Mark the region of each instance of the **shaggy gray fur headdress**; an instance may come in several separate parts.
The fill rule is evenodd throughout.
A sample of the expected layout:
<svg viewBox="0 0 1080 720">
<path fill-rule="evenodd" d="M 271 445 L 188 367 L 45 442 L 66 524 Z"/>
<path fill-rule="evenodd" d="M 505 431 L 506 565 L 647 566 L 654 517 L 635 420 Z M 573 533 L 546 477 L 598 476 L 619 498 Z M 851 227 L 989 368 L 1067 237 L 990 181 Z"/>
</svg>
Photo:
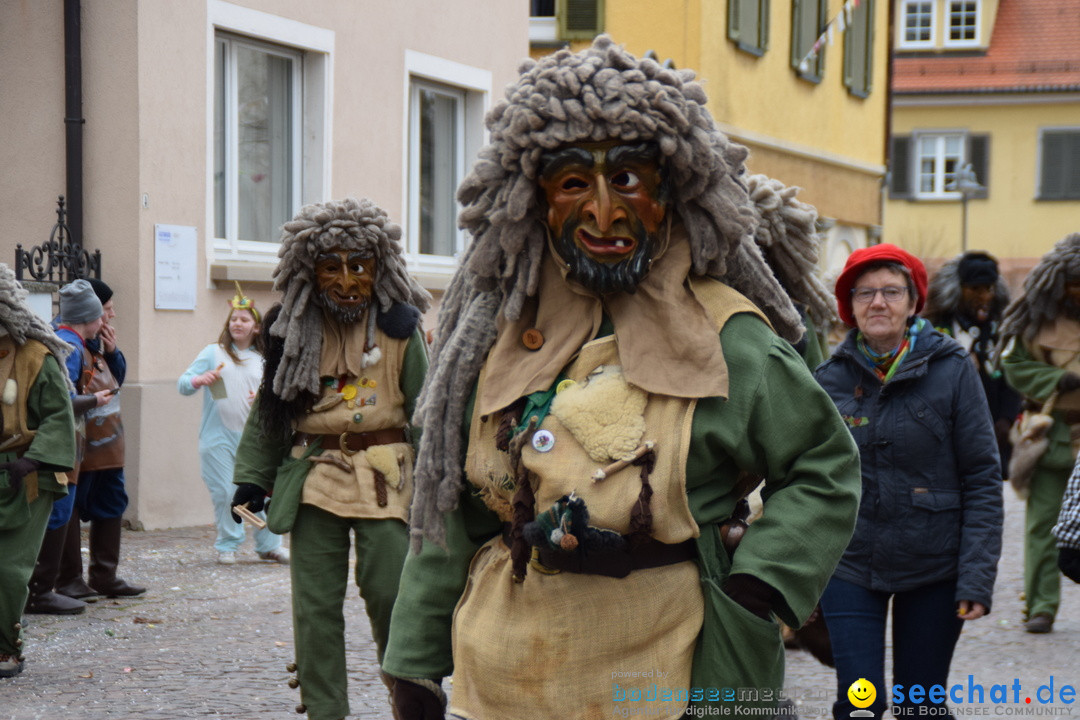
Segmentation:
<svg viewBox="0 0 1080 720">
<path fill-rule="evenodd" d="M 960 310 L 962 296 L 962 286 L 959 274 L 960 261 L 971 252 L 958 255 L 944 263 L 930 281 L 928 288 L 926 303 L 921 315 L 936 324 L 947 321 L 951 322 L 951 318 Z M 994 295 L 991 311 L 991 318 L 995 317 L 1005 309 L 1009 302 L 1010 296 L 1008 285 L 1004 277 L 998 274 L 994 287 Z M 990 257 L 984 253 L 974 253 L 980 256 Z"/>
<path fill-rule="evenodd" d="M 1080 281 L 1080 233 L 1072 233 L 1061 240 L 1047 253 L 1025 278 L 1023 294 L 1008 307 L 1002 322 L 1001 336 L 1003 341 L 1012 336 L 1021 336 L 1024 341 L 1031 341 L 1038 332 L 1041 326 L 1057 317 L 1061 312 L 1061 304 L 1066 294 L 1066 286 L 1069 280 Z"/>
<path fill-rule="evenodd" d="M 35 313 L 29 305 L 29 293 L 18 282 L 14 273 L 8 265 L 0 262 L 0 323 L 17 345 L 23 345 L 29 339 L 35 340 L 43 344 L 62 366 L 66 357 L 72 352 L 73 348 L 57 336 L 49 324 Z M 68 377 L 67 372 L 63 372 L 64 378 Z"/>
<path fill-rule="evenodd" d="M 729 141 L 716 127 L 705 106 L 707 97 L 691 71 L 666 69 L 651 59 L 638 59 L 602 35 L 589 48 L 576 54 L 564 49 L 538 61 L 526 60 L 520 68 L 521 76 L 485 119 L 492 138 L 459 188 L 460 224 L 473 238 L 441 304 L 428 378 L 413 421 L 426 427 L 417 462 L 414 500 L 410 522 L 414 550 L 423 536 L 441 544 L 445 536 L 443 514 L 456 507 L 462 487 L 462 443 L 460 431 L 465 405 L 496 334 L 496 319 L 500 314 L 512 322 L 519 318 L 526 298 L 537 294 L 543 254 L 547 245 L 546 202 L 538 183 L 542 153 L 568 145 L 613 140 L 627 143 L 654 142 L 658 148 L 670 195 L 669 209 L 685 226 L 691 250 L 692 273 L 717 277 L 744 294 L 762 309 L 780 334 L 794 343 L 804 332 L 798 313 L 767 266 L 753 239 L 757 216 L 743 176 L 747 149 Z"/>
<path fill-rule="evenodd" d="M 314 268 L 318 253 L 336 248 L 372 251 L 377 259 L 373 298 L 379 312 L 387 312 L 395 302 L 411 305 L 423 312 L 429 307 L 431 296 L 408 274 L 400 242 L 401 227 L 390 221 L 387 213 L 370 200 L 347 198 L 343 200 L 305 205 L 283 228 L 278 267 L 274 271 L 274 289 L 283 292 L 282 309 L 269 331 L 273 335 L 284 339 L 283 354 L 273 380 L 273 391 L 285 401 L 294 400 L 300 392 L 319 394 L 319 367 L 322 345 L 323 310 L 314 300 L 318 293 Z"/>
<path fill-rule="evenodd" d="M 749 193 L 759 219 L 754 237 L 769 266 L 791 298 L 805 307 L 807 313 L 819 329 L 824 330 L 830 325 L 839 321 L 834 294 L 823 283 L 819 266 L 820 237 L 815 228 L 817 212 L 814 207 L 795 198 L 800 188 L 786 186 L 779 181 L 760 174 L 748 176 L 747 182 Z"/>
</svg>

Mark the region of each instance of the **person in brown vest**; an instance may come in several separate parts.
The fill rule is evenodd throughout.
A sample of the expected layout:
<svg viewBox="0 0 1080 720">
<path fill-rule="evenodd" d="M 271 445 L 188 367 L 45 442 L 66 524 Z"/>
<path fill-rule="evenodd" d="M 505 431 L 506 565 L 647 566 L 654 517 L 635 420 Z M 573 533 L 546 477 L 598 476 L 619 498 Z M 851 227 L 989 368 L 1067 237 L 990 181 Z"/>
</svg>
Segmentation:
<svg viewBox="0 0 1080 720">
<path fill-rule="evenodd" d="M 408 510 L 412 496 L 413 438 L 410 420 L 427 367 L 426 345 L 419 320 L 431 297 L 408 273 L 400 241 L 401 229 L 373 201 L 351 199 L 307 205 L 284 226 L 274 289 L 282 293 L 282 302 L 269 310 L 264 320 L 266 347 L 263 381 L 237 449 L 232 503 L 258 513 L 271 492 L 266 527 L 277 533 L 291 532 L 291 575 L 296 661 L 289 671 L 296 670 L 302 703 L 297 709 L 313 720 L 335 720 L 349 714 L 343 608 L 351 547 L 356 549 L 355 580 L 364 601 L 379 658 L 387 642 L 389 621 L 408 544 Z"/>
<path fill-rule="evenodd" d="M 20 619 L 26 600 L 27 588 L 54 501 L 68 494 L 64 473 L 75 465 L 75 434 L 68 384 L 60 365 L 70 349 L 28 305 L 26 291 L 20 287 L 9 267 L 0 263 L 0 679 L 20 674 L 24 661 Z"/>
<path fill-rule="evenodd" d="M 603 35 L 577 54 L 565 49 L 521 65 L 521 76 L 486 116 L 491 141 L 459 188 L 460 227 L 472 236 L 441 302 L 428 377 L 414 419 L 425 428 L 416 465 L 410 524 L 413 550 L 403 568 L 381 670 L 394 680 L 395 717 L 403 720 L 603 717 L 630 713 L 666 718 L 729 714 L 776 714 L 785 658 L 777 618 L 796 628 L 808 618 L 854 529 L 859 489 L 858 450 L 834 405 L 793 348 L 805 332 L 802 320 L 753 240 L 758 217 L 745 179 L 747 150 L 726 138 L 709 115 L 705 93 L 688 70 L 674 70 L 628 52 Z M 747 474 L 764 476 L 763 515 L 739 535 L 732 513 L 743 498 Z M 447 702 L 441 681 L 449 675 L 453 692 Z"/>
<path fill-rule="evenodd" d="M 80 464 L 74 511 L 67 527 L 55 591 L 74 599 L 91 600 L 100 596 L 113 597 L 137 596 L 145 592 L 145 587 L 131 585 L 116 575 L 120 553 L 122 516 L 128 505 L 124 472 L 124 431 L 120 409 L 120 390 L 126 375 L 126 359 L 117 345 L 116 330 L 112 322 L 116 316 L 112 289 L 103 281 L 92 278 L 88 280 L 102 306 L 102 325 L 97 335 L 85 341 L 83 362 L 91 368 L 85 392 L 91 394 L 103 390 L 108 392 L 108 403 L 90 409 L 85 416 L 85 454 Z M 83 577 L 80 521 L 90 521 L 88 585 Z"/>
<path fill-rule="evenodd" d="M 111 397 L 109 388 L 89 392 L 92 373 L 92 366 L 85 351 L 85 342 L 97 335 L 104 321 L 101 303 L 87 280 L 79 278 L 60 289 L 60 324 L 55 334 L 74 349 L 65 360 L 68 377 L 74 390 L 71 396 L 72 407 L 77 423 L 76 446 L 80 462 L 85 452 L 84 418 L 90 410 L 106 405 Z M 29 594 L 26 604 L 26 612 L 48 614 L 77 614 L 85 611 L 86 603 L 54 592 L 69 523 L 74 505 L 75 493 L 70 492 L 54 503 L 34 571 L 29 582 Z M 78 480 L 79 462 L 68 475 L 69 482 L 74 485 Z"/>
<path fill-rule="evenodd" d="M 1030 477 L 1026 501 L 1024 555 L 1025 631 L 1040 635 L 1051 632 L 1060 603 L 1060 577 L 1057 551 L 1051 530 L 1058 518 L 1064 493 L 1080 447 L 1080 233 L 1072 233 L 1056 243 L 1053 249 L 1044 255 L 1025 279 L 1023 294 L 1009 306 L 1002 321 L 1001 336 L 1005 344 L 1001 365 L 1008 383 L 1025 397 L 1027 411 L 1052 408 L 1053 422 L 1046 435 L 1048 442 Z"/>
</svg>

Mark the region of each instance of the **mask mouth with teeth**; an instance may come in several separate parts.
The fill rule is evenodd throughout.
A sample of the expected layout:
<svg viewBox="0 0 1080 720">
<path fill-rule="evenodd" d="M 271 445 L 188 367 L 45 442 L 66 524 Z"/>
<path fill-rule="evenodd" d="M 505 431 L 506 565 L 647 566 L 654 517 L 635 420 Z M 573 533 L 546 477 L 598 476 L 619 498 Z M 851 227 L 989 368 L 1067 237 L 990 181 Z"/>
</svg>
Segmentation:
<svg viewBox="0 0 1080 720">
<path fill-rule="evenodd" d="M 665 188 L 656 146 L 650 143 L 626 144 L 609 142 L 572 145 L 544 154 L 540 182 L 548 203 L 547 223 L 553 238 L 553 248 L 567 265 L 569 278 L 595 293 L 633 292 L 646 275 L 658 247 L 657 232 L 666 213 Z"/>
<path fill-rule="evenodd" d="M 315 278 L 318 291 L 316 297 L 319 304 L 341 323 L 350 324 L 358 322 L 370 305 L 374 288 L 377 260 L 373 252 L 362 250 L 349 250 L 339 247 L 318 253 L 315 262 Z"/>
<path fill-rule="evenodd" d="M 607 237 L 595 238 L 579 227 L 577 222 L 572 219 L 566 221 L 560 233 L 556 235 L 553 244 L 554 249 L 568 266 L 568 278 L 597 294 L 605 294 L 617 292 L 633 292 L 647 274 L 657 246 L 654 236 L 647 232 L 639 220 L 629 230 L 629 237 L 620 237 L 613 240 Z"/>
</svg>

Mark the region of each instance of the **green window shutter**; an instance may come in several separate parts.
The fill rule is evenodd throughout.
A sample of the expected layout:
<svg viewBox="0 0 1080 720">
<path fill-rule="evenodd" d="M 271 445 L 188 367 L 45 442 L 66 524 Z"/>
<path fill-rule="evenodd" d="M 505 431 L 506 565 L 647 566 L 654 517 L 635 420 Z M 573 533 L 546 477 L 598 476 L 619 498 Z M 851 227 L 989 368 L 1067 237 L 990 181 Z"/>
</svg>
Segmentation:
<svg viewBox="0 0 1080 720">
<path fill-rule="evenodd" d="M 801 78 L 815 82 L 821 82 L 824 70 L 825 45 L 820 46 L 816 57 L 809 63 L 805 72 L 799 69 L 801 62 L 812 49 L 815 42 L 828 23 L 826 2 L 822 0 L 793 0 L 792 9 L 791 64 Z"/>
<path fill-rule="evenodd" d="M 729 0 L 728 9 L 728 38 L 737 44 L 739 49 L 760 56 L 768 49 L 768 32 L 769 0 Z"/>
<path fill-rule="evenodd" d="M 560 29 L 560 37 L 565 40 L 584 39 L 590 39 L 603 32 L 603 22 L 604 0 L 559 0 L 558 4 L 559 10 L 558 14 Z"/>
<path fill-rule="evenodd" d="M 894 199 L 904 199 L 912 197 L 911 180 L 911 136 L 894 136 L 890 142 L 890 156 L 888 164 L 889 180 L 889 198 Z"/>
<path fill-rule="evenodd" d="M 866 97 L 870 94 L 872 82 L 874 37 L 874 0 L 864 0 L 861 4 L 853 10 L 850 23 L 845 30 L 844 47 L 844 82 L 850 93 L 859 97 Z"/>
<path fill-rule="evenodd" d="M 969 135 L 967 141 L 967 160 L 971 165 L 976 177 L 977 182 L 981 184 L 984 188 L 969 197 L 980 199 L 988 197 L 989 187 L 989 149 L 990 139 L 989 135 Z"/>
<path fill-rule="evenodd" d="M 1039 199 L 1051 200 L 1066 199 L 1080 199 L 1080 131 L 1046 131 L 1042 133 L 1040 190 L 1038 195 Z"/>
</svg>

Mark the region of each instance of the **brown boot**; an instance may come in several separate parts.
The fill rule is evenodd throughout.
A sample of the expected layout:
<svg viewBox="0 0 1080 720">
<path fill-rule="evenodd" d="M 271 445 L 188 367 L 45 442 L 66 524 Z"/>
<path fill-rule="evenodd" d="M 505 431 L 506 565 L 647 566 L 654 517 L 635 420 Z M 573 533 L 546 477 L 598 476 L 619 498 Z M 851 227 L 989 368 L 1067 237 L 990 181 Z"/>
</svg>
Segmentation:
<svg viewBox="0 0 1080 720">
<path fill-rule="evenodd" d="M 83 578 L 83 567 L 81 553 L 81 523 L 75 510 L 67 526 L 61 555 L 56 583 L 56 592 L 68 597 L 93 602 L 101 596 L 87 585 Z"/>
<path fill-rule="evenodd" d="M 107 597 L 128 597 L 143 594 L 147 588 L 130 585 L 116 575 L 120 551 L 122 517 L 100 520 L 92 520 L 90 531 L 90 558 L 88 583 L 93 589 Z"/>
<path fill-rule="evenodd" d="M 1034 615 L 1024 623 L 1026 633 L 1040 634 L 1044 634 L 1052 632 L 1054 619 L 1052 616 L 1046 613 L 1039 613 Z"/>
<path fill-rule="evenodd" d="M 67 528 L 66 526 L 46 531 L 33 573 L 28 584 L 29 594 L 25 609 L 27 613 L 67 615 L 78 614 L 85 611 L 86 603 L 53 592 Z"/>
</svg>

